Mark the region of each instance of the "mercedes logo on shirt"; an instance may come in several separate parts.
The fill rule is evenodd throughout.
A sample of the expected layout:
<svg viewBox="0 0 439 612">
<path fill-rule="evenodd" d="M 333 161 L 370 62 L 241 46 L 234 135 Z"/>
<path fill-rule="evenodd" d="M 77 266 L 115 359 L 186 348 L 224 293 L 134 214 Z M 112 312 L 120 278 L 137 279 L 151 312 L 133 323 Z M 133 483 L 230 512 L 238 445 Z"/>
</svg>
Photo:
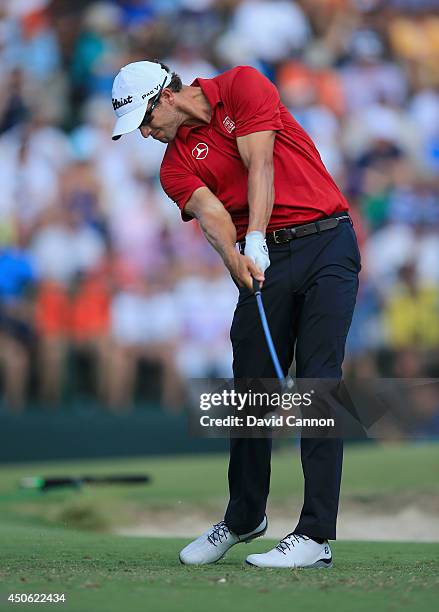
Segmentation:
<svg viewBox="0 0 439 612">
<path fill-rule="evenodd" d="M 208 145 L 204 143 L 201 142 L 196 145 L 192 151 L 192 156 L 198 160 L 202 160 L 206 158 L 209 152 Z"/>
</svg>

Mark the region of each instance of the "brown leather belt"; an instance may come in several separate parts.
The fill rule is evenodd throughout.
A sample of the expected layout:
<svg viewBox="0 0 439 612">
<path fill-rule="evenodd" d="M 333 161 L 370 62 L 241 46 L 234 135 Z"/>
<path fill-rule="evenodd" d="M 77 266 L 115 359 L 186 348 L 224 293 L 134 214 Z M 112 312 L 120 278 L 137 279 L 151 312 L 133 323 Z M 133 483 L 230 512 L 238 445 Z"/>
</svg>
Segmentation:
<svg viewBox="0 0 439 612">
<path fill-rule="evenodd" d="M 339 223 L 344 222 L 353 222 L 348 214 L 342 214 L 338 216 L 324 218 L 307 224 L 286 228 L 282 228 L 266 234 L 266 240 L 267 244 L 283 244 L 295 239 L 300 238 L 332 229 L 338 226 Z M 245 240 L 239 242 L 240 251 L 243 251 L 245 244 Z"/>
</svg>

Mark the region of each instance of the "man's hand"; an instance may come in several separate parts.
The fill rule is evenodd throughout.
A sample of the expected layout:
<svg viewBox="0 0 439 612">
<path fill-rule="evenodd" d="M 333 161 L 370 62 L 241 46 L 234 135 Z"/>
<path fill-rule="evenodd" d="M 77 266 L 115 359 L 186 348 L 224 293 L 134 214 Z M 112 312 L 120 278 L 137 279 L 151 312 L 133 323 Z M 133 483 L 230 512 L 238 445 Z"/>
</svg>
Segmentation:
<svg viewBox="0 0 439 612">
<path fill-rule="evenodd" d="M 268 250 L 265 238 L 261 231 L 252 231 L 245 236 L 245 248 L 244 252 L 247 257 L 251 259 L 263 273 L 270 266 L 270 262 Z"/>
<path fill-rule="evenodd" d="M 225 264 L 231 274 L 238 284 L 239 286 L 248 288 L 248 289 L 253 290 L 253 278 L 262 283 L 264 280 L 264 275 L 259 268 L 250 258 L 235 251 L 230 257 L 225 260 Z"/>
</svg>

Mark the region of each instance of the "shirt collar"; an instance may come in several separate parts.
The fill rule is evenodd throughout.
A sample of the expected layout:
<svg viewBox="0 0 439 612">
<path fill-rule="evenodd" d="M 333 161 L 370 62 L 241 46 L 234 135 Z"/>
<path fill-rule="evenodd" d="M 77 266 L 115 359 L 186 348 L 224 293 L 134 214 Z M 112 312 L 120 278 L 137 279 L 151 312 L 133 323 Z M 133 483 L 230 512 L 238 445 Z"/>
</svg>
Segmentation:
<svg viewBox="0 0 439 612">
<path fill-rule="evenodd" d="M 192 82 L 190 86 L 200 87 L 207 98 L 212 109 L 212 119 L 214 109 L 221 101 L 220 93 L 218 85 L 214 79 L 209 79 L 197 78 Z M 178 131 L 178 135 L 186 142 L 189 134 L 191 130 L 192 130 L 197 128 L 201 126 L 181 126 Z"/>
</svg>

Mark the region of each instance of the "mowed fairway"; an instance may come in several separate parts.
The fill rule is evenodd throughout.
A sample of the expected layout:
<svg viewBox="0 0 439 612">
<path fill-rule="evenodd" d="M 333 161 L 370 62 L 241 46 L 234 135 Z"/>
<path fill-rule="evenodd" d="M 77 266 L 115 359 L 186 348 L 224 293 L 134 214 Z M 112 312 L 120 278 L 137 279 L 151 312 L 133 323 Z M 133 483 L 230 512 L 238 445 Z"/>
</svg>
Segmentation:
<svg viewBox="0 0 439 612">
<path fill-rule="evenodd" d="M 131 538 L 112 535 L 113 528 L 141 518 L 142 507 L 166 511 L 173 508 L 184 512 L 198 506 L 205 506 L 217 514 L 226 494 L 224 472 L 227 462 L 224 455 L 167 459 L 144 459 L 80 462 L 40 466 L 10 466 L 0 468 L 0 609 L 32 608 L 32 604 L 12 604 L 7 602 L 8 593 L 65 593 L 67 604 L 51 604 L 52 608 L 85 612 L 146 610 L 157 611 L 252 611 L 266 607 L 287 606 L 292 609 L 353 611 L 362 610 L 431 610 L 436 608 L 439 592 L 439 544 L 374 542 L 374 533 L 369 533 L 371 542 L 337 542 L 333 544 L 335 567 L 331 570 L 262 570 L 242 565 L 246 554 L 263 551 L 275 542 L 266 539 L 235 547 L 218 565 L 198 568 L 180 566 L 177 552 L 188 540 L 177 538 Z M 366 505 L 377 499 L 385 503 L 397 497 L 437 495 L 439 491 L 437 475 L 439 447 L 435 445 L 354 447 L 347 450 L 343 497 L 363 500 Z M 155 480 L 146 487 L 88 487 L 79 492 L 69 490 L 45 494 L 16 490 L 17 479 L 25 475 L 40 474 L 129 472 L 148 472 Z M 279 504 L 301 491 L 302 483 L 296 461 L 289 451 L 276 454 L 273 463 L 273 501 Z"/>
<path fill-rule="evenodd" d="M 333 570 L 264 570 L 242 566 L 242 557 L 250 546 L 237 545 L 225 559 L 215 566 L 196 568 L 182 567 L 177 560 L 177 552 L 184 542 L 177 539 L 132 539 L 103 535 L 76 533 L 57 528 L 48 529 L 29 526 L 8 527 L 0 532 L 2 547 L 2 609 L 17 607 L 6 603 L 6 592 L 52 592 L 65 593 L 67 602 L 62 608 L 67 610 L 119 612 L 125 610 L 216 612 L 227 610 L 252 611 L 262 606 L 283 606 L 313 610 L 434 610 L 438 598 L 439 545 L 351 543 L 338 543 L 334 546 L 337 562 Z M 268 545 L 268 541 L 252 544 L 251 551 L 261 551 Z"/>
</svg>

